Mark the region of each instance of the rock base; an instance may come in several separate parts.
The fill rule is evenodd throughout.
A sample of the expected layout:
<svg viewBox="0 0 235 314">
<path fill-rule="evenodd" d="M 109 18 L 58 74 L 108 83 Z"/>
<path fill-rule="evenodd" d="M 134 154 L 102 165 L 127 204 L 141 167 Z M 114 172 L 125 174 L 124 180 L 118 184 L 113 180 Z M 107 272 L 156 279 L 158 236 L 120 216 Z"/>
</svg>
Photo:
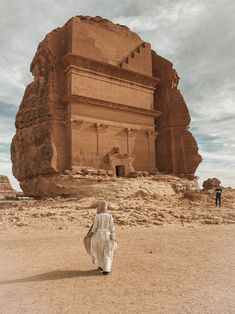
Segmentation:
<svg viewBox="0 0 235 314">
<path fill-rule="evenodd" d="M 86 176 L 77 174 L 76 175 L 68 174 L 63 175 L 60 174 L 56 175 L 40 176 L 27 180 L 21 181 L 21 187 L 26 196 L 30 196 L 40 198 L 44 197 L 67 196 L 75 196 L 79 198 L 88 197 L 92 197 L 95 195 L 98 197 L 106 197 L 114 195 L 118 195 L 121 197 L 133 196 L 133 194 L 138 193 L 142 196 L 145 194 L 154 197 L 155 195 L 166 196 L 174 195 L 177 193 L 186 191 L 190 189 L 196 190 L 198 186 L 196 181 L 189 180 L 184 178 L 184 179 L 168 175 L 163 175 L 135 178 L 115 178 L 107 176 L 92 175 L 88 174 Z"/>
</svg>

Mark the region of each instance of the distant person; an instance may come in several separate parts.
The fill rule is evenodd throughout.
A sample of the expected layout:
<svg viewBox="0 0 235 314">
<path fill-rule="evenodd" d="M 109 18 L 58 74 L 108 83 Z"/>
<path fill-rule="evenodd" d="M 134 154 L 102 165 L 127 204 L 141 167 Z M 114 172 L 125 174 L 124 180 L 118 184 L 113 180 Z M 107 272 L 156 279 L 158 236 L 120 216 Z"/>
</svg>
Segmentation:
<svg viewBox="0 0 235 314">
<path fill-rule="evenodd" d="M 98 270 L 101 271 L 104 275 L 108 275 L 111 271 L 113 258 L 113 250 L 117 249 L 117 245 L 115 235 L 115 231 L 113 218 L 111 214 L 107 213 L 108 206 L 107 202 L 102 202 L 98 205 L 97 212 L 94 222 L 84 239 L 84 244 L 87 251 L 91 256 L 93 263 L 98 263 Z"/>
<path fill-rule="evenodd" d="M 215 204 L 216 208 L 218 204 L 220 208 L 221 204 L 221 201 L 222 191 L 221 187 L 217 187 L 215 190 Z"/>
</svg>

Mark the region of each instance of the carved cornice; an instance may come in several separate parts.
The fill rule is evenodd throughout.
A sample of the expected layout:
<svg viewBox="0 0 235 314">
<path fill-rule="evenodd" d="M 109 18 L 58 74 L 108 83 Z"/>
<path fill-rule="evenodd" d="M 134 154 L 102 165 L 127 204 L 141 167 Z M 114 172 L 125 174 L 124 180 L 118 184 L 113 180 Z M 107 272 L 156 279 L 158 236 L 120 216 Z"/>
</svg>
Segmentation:
<svg viewBox="0 0 235 314">
<path fill-rule="evenodd" d="M 128 154 L 114 153 L 116 154 L 109 153 L 108 156 L 111 163 L 112 161 L 117 159 L 120 160 L 127 160 L 131 162 L 133 162 L 135 158 L 135 156 L 133 155 Z"/>
<path fill-rule="evenodd" d="M 154 88 L 156 87 L 160 80 L 159 78 L 149 76 L 136 72 L 121 68 L 120 67 L 103 62 L 88 58 L 79 55 L 75 55 L 70 53 L 68 53 L 62 58 L 62 62 L 65 67 L 66 71 L 73 66 L 79 67 L 87 69 L 115 77 L 137 83 L 146 86 Z"/>
<path fill-rule="evenodd" d="M 84 121 L 82 120 L 77 120 L 73 119 L 72 121 L 71 119 L 71 126 L 77 129 L 81 129 L 84 124 Z"/>
<path fill-rule="evenodd" d="M 127 128 L 125 130 L 129 138 L 130 137 L 134 137 L 138 131 L 137 129 Z"/>
<path fill-rule="evenodd" d="M 115 109 L 122 111 L 127 111 L 137 113 L 154 117 L 157 117 L 161 115 L 161 111 L 150 110 L 142 108 L 129 106 L 123 104 L 110 102 L 108 101 L 96 99 L 88 97 L 70 94 L 71 95 L 66 96 L 62 98 L 62 102 L 66 105 L 68 105 L 72 102 L 77 102 L 89 104 L 102 106 L 103 107 L 107 107 Z"/>
<path fill-rule="evenodd" d="M 147 132 L 146 130 L 146 134 L 147 136 L 150 140 L 153 139 L 155 140 L 159 133 L 157 132 L 148 130 Z"/>
<path fill-rule="evenodd" d="M 101 123 L 97 123 L 96 122 L 95 127 L 98 133 L 105 133 L 109 127 L 108 125 L 100 124 Z"/>
</svg>

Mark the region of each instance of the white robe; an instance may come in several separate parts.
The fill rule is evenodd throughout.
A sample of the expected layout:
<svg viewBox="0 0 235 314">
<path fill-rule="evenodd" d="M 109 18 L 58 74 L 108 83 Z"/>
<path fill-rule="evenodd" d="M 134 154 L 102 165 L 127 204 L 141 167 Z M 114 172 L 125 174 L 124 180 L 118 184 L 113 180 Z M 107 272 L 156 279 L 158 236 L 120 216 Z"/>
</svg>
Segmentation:
<svg viewBox="0 0 235 314">
<path fill-rule="evenodd" d="M 94 234 L 91 240 L 91 255 L 93 262 L 98 264 L 104 271 L 109 272 L 111 271 L 113 256 L 113 250 L 117 248 L 115 240 L 115 232 L 113 218 L 109 213 L 103 212 L 105 213 L 100 213 L 96 215 L 93 226 L 91 230 Z"/>
</svg>

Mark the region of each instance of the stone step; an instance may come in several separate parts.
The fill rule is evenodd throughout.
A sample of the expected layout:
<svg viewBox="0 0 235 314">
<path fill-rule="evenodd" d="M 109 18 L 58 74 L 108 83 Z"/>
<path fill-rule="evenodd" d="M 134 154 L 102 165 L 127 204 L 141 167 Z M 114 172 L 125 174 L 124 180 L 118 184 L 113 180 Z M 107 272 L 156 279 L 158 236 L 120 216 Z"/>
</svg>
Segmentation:
<svg viewBox="0 0 235 314">
<path fill-rule="evenodd" d="M 146 43 L 144 42 L 140 43 L 134 50 L 131 50 L 127 56 L 123 57 L 121 62 L 120 63 L 120 67 L 125 68 L 125 64 L 129 64 L 129 63 L 131 59 L 135 59 L 138 56 L 144 51 L 146 47 Z"/>
</svg>

